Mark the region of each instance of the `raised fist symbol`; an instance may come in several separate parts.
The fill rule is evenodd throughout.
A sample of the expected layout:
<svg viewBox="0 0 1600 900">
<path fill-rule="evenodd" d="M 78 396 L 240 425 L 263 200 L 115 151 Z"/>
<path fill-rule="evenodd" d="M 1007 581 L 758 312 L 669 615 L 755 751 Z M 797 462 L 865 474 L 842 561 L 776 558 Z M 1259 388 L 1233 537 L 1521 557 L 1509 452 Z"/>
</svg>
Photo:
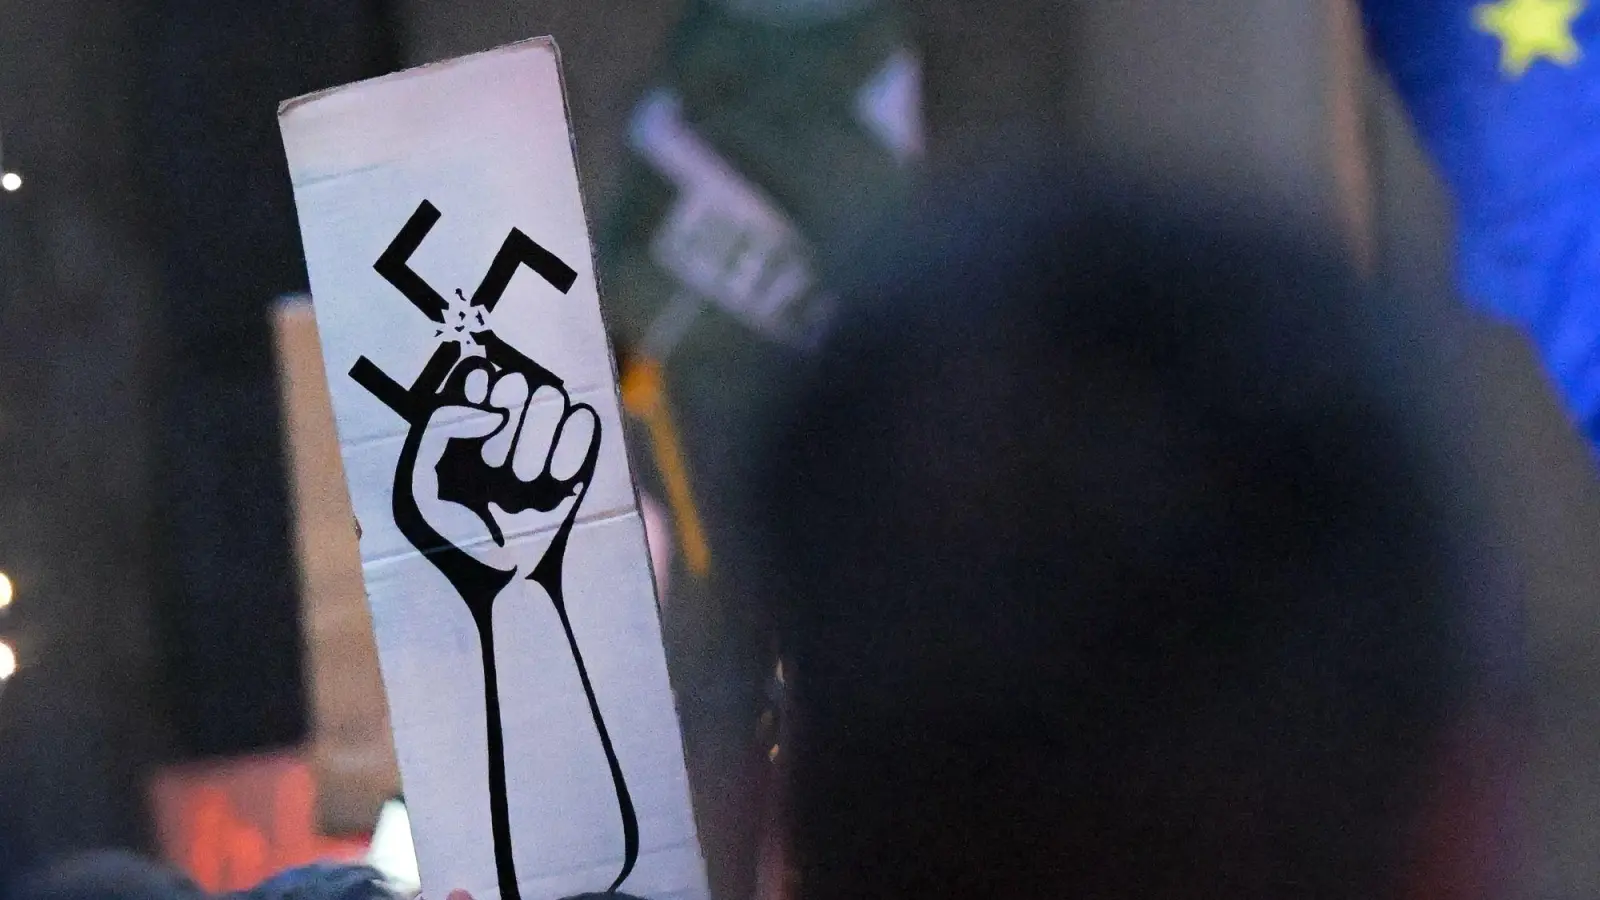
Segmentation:
<svg viewBox="0 0 1600 900">
<path fill-rule="evenodd" d="M 411 472 L 397 471 L 395 491 L 410 491 L 418 513 L 428 528 L 407 538 L 418 544 L 435 535 L 451 535 L 454 545 L 484 566 L 489 546 L 505 546 L 508 537 L 557 532 L 574 517 L 592 479 L 600 445 L 600 427 L 595 411 L 587 404 L 574 404 L 560 383 L 541 382 L 539 374 L 501 368 L 484 358 L 467 357 L 455 365 L 428 417 L 416 428 L 421 434 Z M 518 560 L 518 568 L 531 577 L 544 560 Z"/>
<path fill-rule="evenodd" d="M 441 214 L 425 200 L 373 267 L 435 324 L 439 345 L 410 388 L 403 387 L 363 356 L 349 375 L 410 424 L 396 467 L 392 504 L 396 525 L 409 542 L 451 583 L 469 610 L 480 637 L 488 734 L 490 814 L 501 900 L 521 900 L 513 864 L 492 614 L 493 601 L 519 574 L 541 586 L 560 618 L 610 771 L 623 828 L 624 860 L 610 891 L 615 891 L 631 873 L 639 851 L 638 819 L 568 616 L 562 584 L 562 565 L 575 518 L 594 478 L 602 437 L 599 419 L 591 406 L 573 403 L 561 380 L 498 337 L 486 322 L 519 266 L 527 266 L 563 295 L 574 285 L 576 272 L 520 231 L 513 228 L 470 301 L 457 289 L 458 303 L 450 303 L 409 268 L 408 261 Z M 491 561 L 510 539 L 532 537 L 529 557 L 498 565 Z"/>
</svg>

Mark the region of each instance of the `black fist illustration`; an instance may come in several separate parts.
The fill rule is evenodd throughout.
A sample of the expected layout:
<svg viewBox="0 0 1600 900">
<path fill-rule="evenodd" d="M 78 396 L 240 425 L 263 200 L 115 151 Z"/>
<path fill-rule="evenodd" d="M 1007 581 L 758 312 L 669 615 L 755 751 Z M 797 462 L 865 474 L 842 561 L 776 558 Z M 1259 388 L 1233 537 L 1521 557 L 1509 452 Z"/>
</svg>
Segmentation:
<svg viewBox="0 0 1600 900">
<path fill-rule="evenodd" d="M 409 267 L 409 259 L 441 214 L 425 199 L 373 267 L 434 324 L 439 343 L 409 389 L 362 356 L 349 375 L 410 425 L 396 464 L 391 501 L 396 528 L 450 583 L 470 612 L 481 644 L 491 826 L 500 900 L 521 900 L 513 858 L 493 621 L 494 601 L 519 574 L 540 587 L 560 622 L 613 782 L 625 854 L 610 891 L 620 888 L 637 863 L 640 841 L 636 811 L 569 616 L 562 581 L 563 560 L 576 517 L 595 475 L 602 438 L 599 416 L 590 405 L 573 402 L 561 380 L 497 336 L 487 320 L 516 272 L 526 267 L 563 295 L 575 284 L 576 272 L 516 228 L 511 230 L 470 299 L 457 290 L 458 304 L 449 303 Z"/>
<path fill-rule="evenodd" d="M 601 428 L 594 409 L 586 404 L 574 404 L 561 385 L 536 374 L 498 367 L 483 358 L 468 357 L 456 365 L 429 416 L 415 425 L 422 431 L 411 473 L 397 473 L 396 490 L 411 490 L 414 504 L 429 527 L 422 540 L 433 534 L 444 536 L 477 561 L 483 562 L 489 546 L 505 546 L 507 536 L 553 534 L 574 516 L 595 472 Z M 530 574 L 540 560 L 520 561 Z"/>
</svg>

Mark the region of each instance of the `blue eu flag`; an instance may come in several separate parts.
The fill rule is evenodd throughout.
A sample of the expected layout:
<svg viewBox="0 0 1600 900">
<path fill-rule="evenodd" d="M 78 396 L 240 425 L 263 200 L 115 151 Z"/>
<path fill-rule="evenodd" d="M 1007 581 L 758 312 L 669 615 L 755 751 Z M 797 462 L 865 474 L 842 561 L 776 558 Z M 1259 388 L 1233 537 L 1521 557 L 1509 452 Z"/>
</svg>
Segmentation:
<svg viewBox="0 0 1600 900">
<path fill-rule="evenodd" d="M 1596 444 L 1600 444 L 1600 0 L 1361 0 L 1372 49 L 1388 69 L 1426 145 L 1456 197 L 1460 237 L 1460 277 L 1466 297 L 1520 323 L 1530 331 L 1573 416 Z"/>
</svg>

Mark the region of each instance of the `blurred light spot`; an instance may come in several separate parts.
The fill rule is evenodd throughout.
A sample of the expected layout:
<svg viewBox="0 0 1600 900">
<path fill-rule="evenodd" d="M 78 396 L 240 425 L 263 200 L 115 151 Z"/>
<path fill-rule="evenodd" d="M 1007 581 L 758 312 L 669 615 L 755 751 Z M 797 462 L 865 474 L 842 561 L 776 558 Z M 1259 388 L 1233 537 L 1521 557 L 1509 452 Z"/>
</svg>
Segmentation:
<svg viewBox="0 0 1600 900">
<path fill-rule="evenodd" d="M 17 657 L 15 652 L 9 644 L 0 641 L 0 681 L 8 679 L 17 671 Z"/>
<path fill-rule="evenodd" d="M 22 178 L 17 172 L 7 172 L 0 176 L 0 187 L 9 192 L 13 192 L 19 189 L 22 185 Z"/>
<path fill-rule="evenodd" d="M 0 573 L 0 611 L 10 607 L 14 598 L 14 587 L 10 578 L 3 573 Z"/>
</svg>

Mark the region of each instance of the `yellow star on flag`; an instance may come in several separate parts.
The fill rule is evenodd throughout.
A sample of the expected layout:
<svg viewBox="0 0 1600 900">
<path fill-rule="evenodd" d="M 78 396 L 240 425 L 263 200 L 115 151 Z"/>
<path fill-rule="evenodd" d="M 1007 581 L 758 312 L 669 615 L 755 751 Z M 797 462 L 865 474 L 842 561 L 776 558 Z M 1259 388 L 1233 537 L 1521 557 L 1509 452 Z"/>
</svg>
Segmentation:
<svg viewBox="0 0 1600 900">
<path fill-rule="evenodd" d="M 1519 78 L 1536 59 L 1544 58 L 1565 66 L 1573 65 L 1581 56 L 1581 50 L 1572 33 L 1573 22 L 1584 10 L 1587 0 L 1501 0 L 1476 6 L 1473 11 L 1474 26 L 1481 31 L 1498 37 L 1501 42 L 1501 69 L 1510 78 Z"/>
</svg>

